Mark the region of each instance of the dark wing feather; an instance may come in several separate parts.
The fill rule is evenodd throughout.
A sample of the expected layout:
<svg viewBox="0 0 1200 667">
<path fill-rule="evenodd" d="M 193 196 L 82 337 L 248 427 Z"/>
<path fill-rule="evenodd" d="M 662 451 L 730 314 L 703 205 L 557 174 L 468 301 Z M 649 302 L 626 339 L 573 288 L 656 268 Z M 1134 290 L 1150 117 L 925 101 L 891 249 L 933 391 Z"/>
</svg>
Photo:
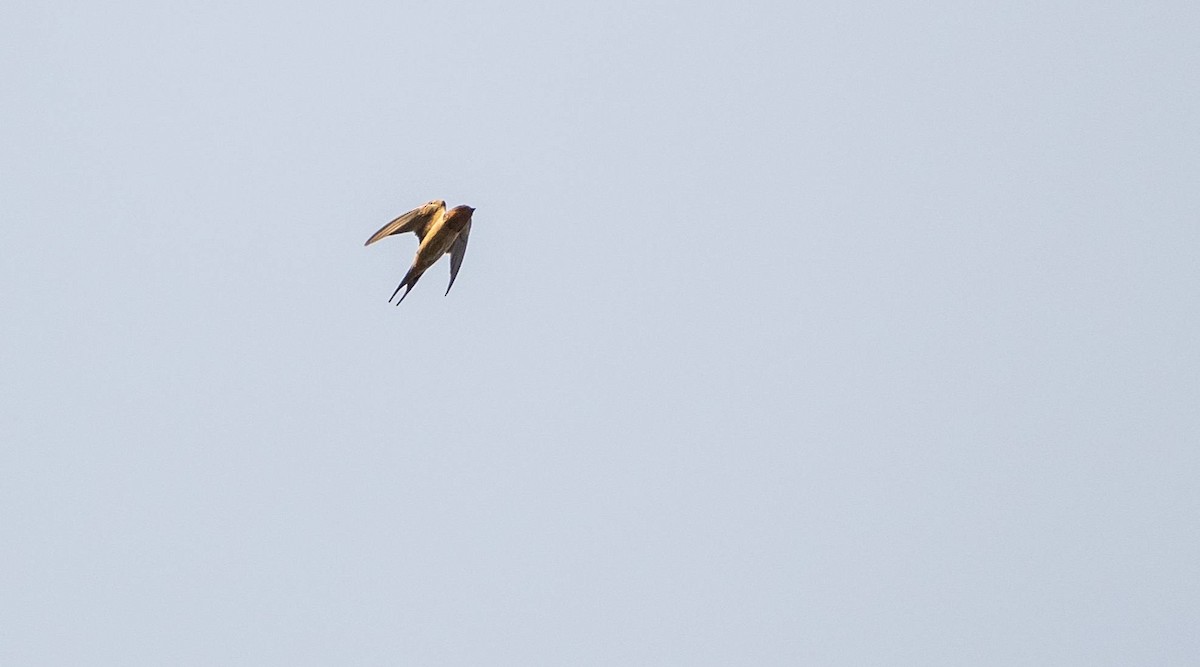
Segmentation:
<svg viewBox="0 0 1200 667">
<path fill-rule="evenodd" d="M 369 245 L 389 235 L 413 232 L 422 240 L 433 222 L 440 219 L 445 214 L 445 202 L 441 200 L 433 200 L 421 206 L 398 217 L 380 229 L 368 239 L 365 245 Z"/>
<path fill-rule="evenodd" d="M 461 266 L 467 247 L 471 224 L 469 221 L 464 227 L 452 245 L 450 250 L 451 256 L 451 274 L 450 281 L 445 294 L 448 294 L 455 280 Z"/>
</svg>

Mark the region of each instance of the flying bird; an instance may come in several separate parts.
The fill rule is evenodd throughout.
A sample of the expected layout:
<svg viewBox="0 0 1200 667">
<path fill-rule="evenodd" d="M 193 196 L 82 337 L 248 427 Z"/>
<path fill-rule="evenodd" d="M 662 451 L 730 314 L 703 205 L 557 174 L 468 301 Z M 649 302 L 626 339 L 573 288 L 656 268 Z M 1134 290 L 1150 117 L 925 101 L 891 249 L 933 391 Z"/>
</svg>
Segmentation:
<svg viewBox="0 0 1200 667">
<path fill-rule="evenodd" d="M 446 294 L 450 291 L 460 268 L 466 250 L 474 208 L 462 204 L 447 211 L 444 200 L 433 200 L 398 217 L 381 228 L 366 241 L 367 246 L 387 236 L 411 232 L 415 233 L 421 243 L 411 266 L 389 301 L 396 297 L 402 288 L 407 288 L 395 305 L 399 305 L 424 273 L 445 254 L 451 254 L 450 279 Z"/>
</svg>

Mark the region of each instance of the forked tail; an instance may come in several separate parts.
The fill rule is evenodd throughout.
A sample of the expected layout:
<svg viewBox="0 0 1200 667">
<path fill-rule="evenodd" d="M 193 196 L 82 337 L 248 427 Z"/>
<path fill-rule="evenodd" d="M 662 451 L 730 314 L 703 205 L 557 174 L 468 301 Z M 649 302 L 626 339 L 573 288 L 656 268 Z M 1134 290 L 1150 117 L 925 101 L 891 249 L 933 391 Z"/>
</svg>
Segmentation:
<svg viewBox="0 0 1200 667">
<path fill-rule="evenodd" d="M 407 287 L 404 293 L 396 303 L 397 307 L 400 304 L 415 285 L 422 274 L 415 272 L 415 269 L 410 269 L 389 299 L 389 304 L 402 289 Z"/>
</svg>

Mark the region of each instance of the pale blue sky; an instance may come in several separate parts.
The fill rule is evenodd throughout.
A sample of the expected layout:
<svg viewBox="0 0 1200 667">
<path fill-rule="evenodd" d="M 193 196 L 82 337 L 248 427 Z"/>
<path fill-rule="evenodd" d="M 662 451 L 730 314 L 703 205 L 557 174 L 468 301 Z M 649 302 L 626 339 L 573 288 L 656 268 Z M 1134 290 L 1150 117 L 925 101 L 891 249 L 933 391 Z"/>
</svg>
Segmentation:
<svg viewBox="0 0 1200 667">
<path fill-rule="evenodd" d="M 0 11 L 0 405 L 0 663 L 151 665 L 871 665 L 1192 665 L 1200 661 L 1200 105 L 1200 9 L 1187 2 L 520 3 L 6 3 Z M 435 265 L 399 309 L 386 303 L 416 249 L 412 236 L 361 246 L 384 221 L 433 197 L 477 207 L 469 252 L 453 292 L 443 299 L 448 263 Z"/>
</svg>

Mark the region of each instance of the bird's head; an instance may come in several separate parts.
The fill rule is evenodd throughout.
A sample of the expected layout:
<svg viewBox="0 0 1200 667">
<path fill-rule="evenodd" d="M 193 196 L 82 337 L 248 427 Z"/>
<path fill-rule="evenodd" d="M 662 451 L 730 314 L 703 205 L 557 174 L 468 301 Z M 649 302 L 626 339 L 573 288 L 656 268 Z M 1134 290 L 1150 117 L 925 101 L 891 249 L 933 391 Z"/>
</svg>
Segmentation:
<svg viewBox="0 0 1200 667">
<path fill-rule="evenodd" d="M 459 205 L 447 212 L 447 217 L 448 221 L 452 221 L 457 224 L 461 225 L 469 222 L 475 209 L 466 205 Z"/>
</svg>

